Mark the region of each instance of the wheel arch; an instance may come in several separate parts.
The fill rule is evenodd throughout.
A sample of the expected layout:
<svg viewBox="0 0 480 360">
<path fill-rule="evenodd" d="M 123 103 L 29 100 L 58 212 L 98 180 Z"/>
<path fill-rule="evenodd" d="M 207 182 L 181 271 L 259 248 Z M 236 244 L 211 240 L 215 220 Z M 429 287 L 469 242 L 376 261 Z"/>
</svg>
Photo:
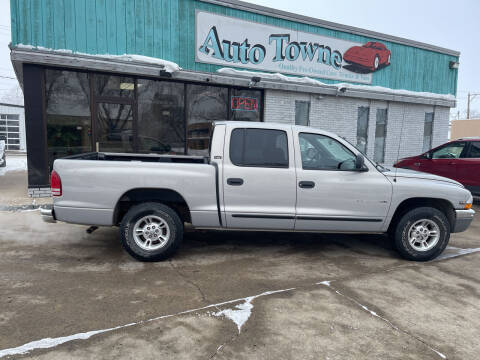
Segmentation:
<svg viewBox="0 0 480 360">
<path fill-rule="evenodd" d="M 187 202 L 183 196 L 175 190 L 164 188 L 135 188 L 127 191 L 120 197 L 115 206 L 113 216 L 113 224 L 117 225 L 121 222 L 123 217 L 132 206 L 145 202 L 158 202 L 170 207 L 175 211 L 183 222 L 191 222 L 190 208 Z"/>
<path fill-rule="evenodd" d="M 443 199 L 438 198 L 420 197 L 415 197 L 403 200 L 397 207 L 393 215 L 388 228 L 388 232 L 391 233 L 394 229 L 395 226 L 404 214 L 415 208 L 422 207 L 432 207 L 437 209 L 443 213 L 447 217 L 451 230 L 454 227 L 456 218 L 454 205 L 450 201 Z"/>
</svg>

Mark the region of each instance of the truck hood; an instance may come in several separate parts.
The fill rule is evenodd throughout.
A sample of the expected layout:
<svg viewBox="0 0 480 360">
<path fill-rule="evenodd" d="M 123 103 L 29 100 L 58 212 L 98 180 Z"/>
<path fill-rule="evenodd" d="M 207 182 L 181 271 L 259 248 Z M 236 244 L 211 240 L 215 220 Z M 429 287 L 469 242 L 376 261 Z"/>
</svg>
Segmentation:
<svg viewBox="0 0 480 360">
<path fill-rule="evenodd" d="M 464 186 L 460 183 L 452 179 L 432 174 L 423 172 L 416 171 L 408 169 L 398 168 L 393 168 L 389 167 L 389 171 L 384 173 L 387 177 L 392 178 L 397 177 L 412 178 L 438 181 L 453 184 L 459 186 L 463 188 Z"/>
</svg>

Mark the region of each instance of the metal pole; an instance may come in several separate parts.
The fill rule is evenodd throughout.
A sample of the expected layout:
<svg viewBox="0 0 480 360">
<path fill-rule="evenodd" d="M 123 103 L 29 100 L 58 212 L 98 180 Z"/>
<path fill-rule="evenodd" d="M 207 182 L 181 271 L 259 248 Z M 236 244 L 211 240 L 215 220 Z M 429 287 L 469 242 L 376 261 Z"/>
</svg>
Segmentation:
<svg viewBox="0 0 480 360">
<path fill-rule="evenodd" d="M 468 93 L 467 102 L 467 119 L 470 119 L 470 92 Z"/>
</svg>

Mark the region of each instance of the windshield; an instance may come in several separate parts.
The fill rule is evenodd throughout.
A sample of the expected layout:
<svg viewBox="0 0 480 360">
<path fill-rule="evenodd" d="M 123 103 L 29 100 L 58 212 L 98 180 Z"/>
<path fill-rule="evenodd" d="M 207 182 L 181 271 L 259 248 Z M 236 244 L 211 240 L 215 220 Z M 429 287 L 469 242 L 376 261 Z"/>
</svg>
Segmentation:
<svg viewBox="0 0 480 360">
<path fill-rule="evenodd" d="M 380 171 L 383 172 L 387 172 L 391 170 L 387 168 L 378 163 L 373 161 L 362 151 L 356 146 L 347 139 L 344 137 L 341 138 L 351 145 L 363 155 L 365 159 L 371 163 L 373 165 Z"/>
</svg>

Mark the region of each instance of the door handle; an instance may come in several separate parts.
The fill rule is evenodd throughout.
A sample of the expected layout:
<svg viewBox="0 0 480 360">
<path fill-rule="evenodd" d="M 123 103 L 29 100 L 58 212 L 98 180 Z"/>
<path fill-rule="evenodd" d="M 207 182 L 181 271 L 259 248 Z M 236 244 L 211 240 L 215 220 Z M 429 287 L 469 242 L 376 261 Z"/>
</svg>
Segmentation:
<svg viewBox="0 0 480 360">
<path fill-rule="evenodd" d="M 313 181 L 300 181 L 299 184 L 298 184 L 300 188 L 314 188 L 315 184 Z"/>
<path fill-rule="evenodd" d="M 239 178 L 228 178 L 227 180 L 227 184 L 233 186 L 239 186 L 243 185 L 244 182 L 243 179 Z"/>
</svg>

